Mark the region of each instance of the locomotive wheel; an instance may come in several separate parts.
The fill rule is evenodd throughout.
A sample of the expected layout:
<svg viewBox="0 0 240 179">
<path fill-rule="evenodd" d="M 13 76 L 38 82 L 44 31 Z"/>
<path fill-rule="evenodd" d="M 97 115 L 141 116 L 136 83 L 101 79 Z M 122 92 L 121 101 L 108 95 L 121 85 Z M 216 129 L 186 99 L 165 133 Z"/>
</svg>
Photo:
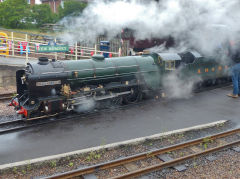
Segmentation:
<svg viewBox="0 0 240 179">
<path fill-rule="evenodd" d="M 111 100 L 112 105 L 121 105 L 123 102 L 123 97 L 121 96 L 117 97 L 116 97 Z"/>
<path fill-rule="evenodd" d="M 151 99 L 157 96 L 161 96 L 160 93 L 150 92 L 143 92 L 142 95 L 142 99 L 147 100 L 147 99 Z"/>
<path fill-rule="evenodd" d="M 222 79 L 218 78 L 217 80 L 217 84 L 220 85 L 223 83 Z"/>
<path fill-rule="evenodd" d="M 205 86 L 208 87 L 213 85 L 211 84 L 213 84 L 211 79 L 205 81 Z"/>
<path fill-rule="evenodd" d="M 141 100 L 142 100 L 142 98 L 143 96 L 141 91 L 136 88 L 132 88 L 131 91 L 131 93 L 123 97 L 123 104 L 127 104 L 137 102 Z"/>
<path fill-rule="evenodd" d="M 200 89 L 203 87 L 203 82 L 199 82 L 194 85 L 194 89 L 197 89 L 195 90 Z"/>
<path fill-rule="evenodd" d="M 216 79 L 212 79 L 212 85 L 216 85 L 217 81 L 216 83 Z"/>
</svg>

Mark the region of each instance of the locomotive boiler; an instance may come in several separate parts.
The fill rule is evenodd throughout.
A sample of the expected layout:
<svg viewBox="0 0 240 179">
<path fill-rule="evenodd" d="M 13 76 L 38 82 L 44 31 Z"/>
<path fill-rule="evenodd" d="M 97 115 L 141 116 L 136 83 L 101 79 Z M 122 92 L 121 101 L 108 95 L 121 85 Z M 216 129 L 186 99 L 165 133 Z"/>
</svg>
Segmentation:
<svg viewBox="0 0 240 179">
<path fill-rule="evenodd" d="M 201 76 L 202 80 L 213 80 L 228 77 L 228 65 L 219 64 L 216 60 L 203 57 L 196 52 L 187 52 L 182 54 L 172 53 L 159 53 L 145 54 L 141 56 L 133 56 L 110 58 L 105 58 L 101 55 L 94 55 L 91 59 L 81 60 L 72 60 L 60 61 L 50 60 L 45 57 L 40 57 L 38 62 L 34 63 L 28 63 L 26 68 L 16 72 L 17 96 L 12 99 L 10 105 L 15 107 L 17 114 L 21 115 L 23 119 L 30 120 L 55 115 L 60 113 L 77 109 L 79 105 L 84 105 L 90 100 L 96 103 L 107 100 L 113 103 L 130 103 L 140 100 L 145 95 L 158 93 L 163 87 L 163 78 L 168 74 L 173 72 L 181 66 L 181 70 L 178 74 L 183 78 L 195 75 Z"/>
</svg>

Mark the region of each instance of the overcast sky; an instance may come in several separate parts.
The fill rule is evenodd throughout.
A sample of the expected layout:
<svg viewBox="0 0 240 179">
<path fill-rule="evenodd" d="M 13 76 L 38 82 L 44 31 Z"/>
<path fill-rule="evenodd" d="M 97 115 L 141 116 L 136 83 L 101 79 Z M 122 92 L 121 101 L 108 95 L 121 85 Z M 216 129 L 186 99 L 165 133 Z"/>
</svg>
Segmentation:
<svg viewBox="0 0 240 179">
<path fill-rule="evenodd" d="M 39 0 L 35 0 L 36 5 L 37 4 L 41 4 L 41 1 Z"/>
</svg>

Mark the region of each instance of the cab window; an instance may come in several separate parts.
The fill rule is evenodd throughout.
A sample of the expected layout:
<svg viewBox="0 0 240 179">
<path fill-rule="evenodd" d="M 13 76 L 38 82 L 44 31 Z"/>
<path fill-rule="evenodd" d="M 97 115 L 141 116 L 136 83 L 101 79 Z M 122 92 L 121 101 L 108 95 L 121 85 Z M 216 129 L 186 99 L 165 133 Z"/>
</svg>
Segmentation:
<svg viewBox="0 0 240 179">
<path fill-rule="evenodd" d="M 165 64 L 165 69 L 168 70 L 175 70 L 175 61 L 166 61 Z"/>
</svg>

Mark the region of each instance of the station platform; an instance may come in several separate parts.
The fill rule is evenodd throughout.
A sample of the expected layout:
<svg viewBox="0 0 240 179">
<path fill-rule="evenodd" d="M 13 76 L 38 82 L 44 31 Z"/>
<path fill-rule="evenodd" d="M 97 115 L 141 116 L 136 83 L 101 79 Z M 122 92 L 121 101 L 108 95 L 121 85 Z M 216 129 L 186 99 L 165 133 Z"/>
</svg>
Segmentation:
<svg viewBox="0 0 240 179">
<path fill-rule="evenodd" d="M 8 57 L 0 56 L 0 66 L 15 66 L 24 67 L 26 63 L 26 59 L 24 58 L 18 58 Z M 29 58 L 29 62 L 35 62 L 38 60 L 30 59 Z"/>
<path fill-rule="evenodd" d="M 111 112 L 103 112 L 93 117 L 80 117 L 76 120 L 72 120 L 53 123 L 26 130 L 0 136 L 0 164 L 4 164 L 46 156 L 59 154 L 63 153 L 111 143 L 118 142 L 160 133 L 208 123 L 223 120 L 230 120 L 236 126 L 240 125 L 240 98 L 235 99 L 227 97 L 226 94 L 232 91 L 232 86 L 218 88 L 213 90 L 196 93 L 189 99 L 177 99 L 179 100 L 168 99 L 150 100 L 128 108 L 118 109 Z"/>
</svg>

